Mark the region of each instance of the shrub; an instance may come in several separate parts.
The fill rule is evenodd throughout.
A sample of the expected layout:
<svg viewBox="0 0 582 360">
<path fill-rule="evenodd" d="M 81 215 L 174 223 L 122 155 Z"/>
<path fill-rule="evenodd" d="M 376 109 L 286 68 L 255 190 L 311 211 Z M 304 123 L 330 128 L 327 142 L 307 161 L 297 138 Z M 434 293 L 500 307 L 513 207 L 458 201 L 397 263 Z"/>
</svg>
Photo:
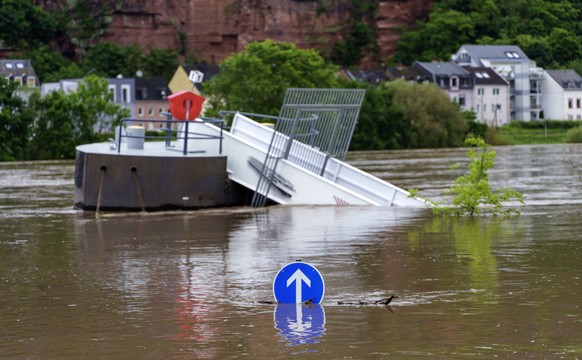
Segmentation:
<svg viewBox="0 0 582 360">
<path fill-rule="evenodd" d="M 566 134 L 566 142 L 569 143 L 582 143 L 582 126 L 577 126 L 579 127 L 571 128 Z"/>
</svg>

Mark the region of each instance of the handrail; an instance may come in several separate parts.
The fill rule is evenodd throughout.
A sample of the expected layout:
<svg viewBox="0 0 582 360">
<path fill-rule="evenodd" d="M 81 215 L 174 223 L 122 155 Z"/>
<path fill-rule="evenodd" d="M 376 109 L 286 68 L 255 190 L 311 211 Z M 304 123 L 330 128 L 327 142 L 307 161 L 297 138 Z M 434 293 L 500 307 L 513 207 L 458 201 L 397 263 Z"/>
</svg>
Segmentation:
<svg viewBox="0 0 582 360">
<path fill-rule="evenodd" d="M 166 120 L 148 119 L 143 119 L 125 118 L 121 119 L 118 126 L 117 146 L 118 153 L 120 154 L 122 138 L 137 138 L 150 139 L 162 139 L 166 141 L 166 147 L 170 147 L 172 139 L 184 141 L 183 152 L 184 156 L 188 154 L 188 140 L 219 140 L 219 154 L 222 154 L 222 145 L 224 126 L 224 120 L 213 118 L 199 117 L 192 122 L 198 123 L 210 123 L 220 128 L 220 136 L 191 132 L 188 131 L 189 121 L 183 121 L 173 120 L 170 113 L 163 113 L 168 116 Z M 162 135 L 150 135 L 138 136 L 124 134 L 121 130 L 135 123 L 143 124 L 144 123 L 157 123 L 166 124 L 165 128 L 159 130 L 166 130 Z M 173 124 L 185 125 L 183 130 L 173 129 Z M 182 132 L 185 135 L 181 136 Z"/>
</svg>

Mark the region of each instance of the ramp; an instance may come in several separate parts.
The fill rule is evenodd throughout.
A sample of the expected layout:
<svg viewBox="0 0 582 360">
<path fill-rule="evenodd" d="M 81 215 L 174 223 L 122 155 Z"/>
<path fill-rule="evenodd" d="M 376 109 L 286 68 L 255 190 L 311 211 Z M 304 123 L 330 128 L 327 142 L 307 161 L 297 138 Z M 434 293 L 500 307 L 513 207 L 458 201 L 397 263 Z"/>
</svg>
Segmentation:
<svg viewBox="0 0 582 360">
<path fill-rule="evenodd" d="M 313 146 L 292 139 L 287 135 L 275 131 L 273 127 L 263 125 L 237 112 L 229 132 L 223 132 L 222 153 L 227 156 L 227 171 L 230 179 L 250 189 L 255 189 L 260 181 L 270 181 L 267 190 L 262 195 L 279 204 L 300 205 L 359 205 L 425 207 L 427 203 L 422 200 L 409 197 L 409 193 L 389 183 L 377 178 L 335 158 Z M 194 122 L 190 127 L 192 132 L 215 136 L 220 134 L 220 128 L 210 124 Z M 206 142 L 202 141 L 188 146 L 213 154 L 218 150 L 216 142 Z M 278 158 L 275 166 L 264 163 L 268 152 L 275 153 L 286 152 L 286 157 Z"/>
</svg>

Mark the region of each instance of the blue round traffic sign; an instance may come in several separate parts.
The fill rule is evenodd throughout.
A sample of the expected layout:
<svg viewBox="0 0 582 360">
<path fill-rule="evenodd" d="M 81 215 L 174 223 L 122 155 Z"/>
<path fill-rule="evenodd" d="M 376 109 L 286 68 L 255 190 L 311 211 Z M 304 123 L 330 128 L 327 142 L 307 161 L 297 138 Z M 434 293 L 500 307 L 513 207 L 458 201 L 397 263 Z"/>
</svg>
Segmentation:
<svg viewBox="0 0 582 360">
<path fill-rule="evenodd" d="M 301 303 L 309 300 L 315 303 L 320 303 L 324 297 L 325 287 L 323 278 L 317 269 L 311 265 L 300 261 L 288 264 L 281 269 L 276 276 L 273 283 L 273 291 L 276 301 L 280 303 Z"/>
</svg>

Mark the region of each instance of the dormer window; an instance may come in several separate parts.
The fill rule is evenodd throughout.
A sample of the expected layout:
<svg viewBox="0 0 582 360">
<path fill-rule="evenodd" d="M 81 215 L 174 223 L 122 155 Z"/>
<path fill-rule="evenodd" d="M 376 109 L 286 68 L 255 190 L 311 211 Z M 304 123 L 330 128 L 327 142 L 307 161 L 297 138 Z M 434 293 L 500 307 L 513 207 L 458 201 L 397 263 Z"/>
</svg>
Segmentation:
<svg viewBox="0 0 582 360">
<path fill-rule="evenodd" d="M 520 57 L 520 55 L 516 52 L 509 52 L 509 51 L 505 53 L 508 58 L 517 59 L 521 58 Z"/>
<path fill-rule="evenodd" d="M 24 64 L 19 62 L 17 62 L 16 65 L 17 68 L 20 69 L 24 69 Z"/>
<path fill-rule="evenodd" d="M 9 69 L 13 69 L 13 64 L 11 63 L 5 63 L 5 68 Z"/>
</svg>

